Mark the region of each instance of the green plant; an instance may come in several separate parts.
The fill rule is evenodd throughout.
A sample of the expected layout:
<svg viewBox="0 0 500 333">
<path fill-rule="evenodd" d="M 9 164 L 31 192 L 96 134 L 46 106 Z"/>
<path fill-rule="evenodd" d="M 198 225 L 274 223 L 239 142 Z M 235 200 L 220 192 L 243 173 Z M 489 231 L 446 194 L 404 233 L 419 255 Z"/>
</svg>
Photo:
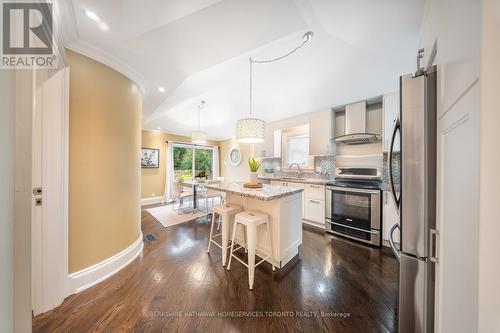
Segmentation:
<svg viewBox="0 0 500 333">
<path fill-rule="evenodd" d="M 248 161 L 248 162 L 251 172 L 257 172 L 261 164 L 261 161 L 254 158 L 255 157 L 250 157 Z"/>
<path fill-rule="evenodd" d="M 178 179 L 179 182 L 182 182 L 187 179 L 191 179 L 192 177 L 191 173 L 187 174 L 185 174 L 180 176 Z"/>
</svg>

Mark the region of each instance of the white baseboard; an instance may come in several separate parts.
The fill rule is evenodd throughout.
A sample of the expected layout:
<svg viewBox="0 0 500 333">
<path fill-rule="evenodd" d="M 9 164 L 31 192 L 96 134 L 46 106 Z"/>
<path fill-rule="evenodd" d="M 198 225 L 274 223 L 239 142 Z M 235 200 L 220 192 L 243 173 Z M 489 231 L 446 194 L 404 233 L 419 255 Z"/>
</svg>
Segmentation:
<svg viewBox="0 0 500 333">
<path fill-rule="evenodd" d="M 153 204 L 160 203 L 163 201 L 163 196 L 157 196 L 159 197 L 154 197 L 142 198 L 141 201 L 141 206 Z"/>
<path fill-rule="evenodd" d="M 141 233 L 138 239 L 132 244 L 130 246 L 119 253 L 99 263 L 74 273 L 68 274 L 68 295 L 80 292 L 104 280 L 113 275 L 129 264 L 133 260 L 142 252 L 143 246 L 143 235 Z"/>
</svg>

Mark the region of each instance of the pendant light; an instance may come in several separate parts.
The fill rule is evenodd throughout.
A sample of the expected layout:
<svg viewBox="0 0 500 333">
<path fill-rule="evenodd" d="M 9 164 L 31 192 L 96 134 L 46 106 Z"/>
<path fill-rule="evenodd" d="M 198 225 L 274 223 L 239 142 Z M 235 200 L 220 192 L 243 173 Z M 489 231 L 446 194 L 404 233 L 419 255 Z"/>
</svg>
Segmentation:
<svg viewBox="0 0 500 333">
<path fill-rule="evenodd" d="M 259 143 L 264 141 L 265 121 L 257 118 L 252 117 L 252 90 L 253 80 L 252 73 L 253 75 L 252 64 L 255 63 L 269 63 L 280 60 L 290 55 L 303 46 L 308 41 L 312 38 L 314 32 L 308 31 L 303 36 L 303 42 L 298 46 L 286 54 L 280 57 L 268 60 L 255 60 L 249 57 L 250 73 L 249 86 L 250 90 L 249 95 L 249 102 L 250 110 L 248 118 L 239 119 L 236 124 L 236 137 L 238 142 L 243 143 Z"/>
<path fill-rule="evenodd" d="M 207 138 L 206 133 L 202 132 L 200 129 L 200 111 L 203 107 L 205 103 L 205 101 L 201 101 L 199 105 L 197 106 L 198 112 L 198 126 L 196 131 L 192 131 L 192 143 L 201 144 L 206 144 Z"/>
</svg>

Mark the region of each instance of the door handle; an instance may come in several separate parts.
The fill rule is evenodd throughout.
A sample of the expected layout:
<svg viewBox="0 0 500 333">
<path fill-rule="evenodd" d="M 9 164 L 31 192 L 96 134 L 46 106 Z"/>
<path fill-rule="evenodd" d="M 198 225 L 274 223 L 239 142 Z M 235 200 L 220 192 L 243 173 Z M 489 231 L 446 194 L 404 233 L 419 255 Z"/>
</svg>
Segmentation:
<svg viewBox="0 0 500 333">
<path fill-rule="evenodd" d="M 393 160 L 392 156 L 393 154 L 395 139 L 397 131 L 401 129 L 401 127 L 399 119 L 396 119 L 391 139 L 391 143 L 389 152 L 388 157 L 388 170 L 391 189 L 391 191 L 393 198 L 396 210 L 399 215 L 400 206 L 400 202 L 401 198 L 398 199 L 396 194 L 393 176 L 393 168 L 392 164 Z M 401 184 L 401 179 L 400 182 Z"/>
<path fill-rule="evenodd" d="M 399 223 L 396 222 L 391 226 L 388 237 L 390 246 L 392 250 L 398 261 L 399 263 L 400 259 L 400 254 L 398 249 L 397 248 L 393 239 L 393 234 L 396 229 L 400 229 L 400 227 Z"/>
<path fill-rule="evenodd" d="M 435 229 L 430 229 L 429 238 L 429 242 L 430 252 L 429 259 L 431 262 L 438 263 L 439 261 L 438 255 L 439 247 L 439 231 Z"/>
</svg>

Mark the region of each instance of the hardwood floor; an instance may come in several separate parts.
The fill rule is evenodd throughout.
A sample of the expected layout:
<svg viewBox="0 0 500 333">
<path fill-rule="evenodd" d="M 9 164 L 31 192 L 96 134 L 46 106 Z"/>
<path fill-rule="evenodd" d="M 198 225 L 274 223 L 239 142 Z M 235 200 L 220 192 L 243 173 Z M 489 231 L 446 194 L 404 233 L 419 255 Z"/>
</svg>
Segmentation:
<svg viewBox="0 0 500 333">
<path fill-rule="evenodd" d="M 142 214 L 143 235 L 152 234 L 158 239 L 145 242 L 143 254 L 121 271 L 105 281 L 78 294 L 69 296 L 59 308 L 33 318 L 33 332 L 321 332 L 397 332 L 397 296 L 398 264 L 388 248 L 376 249 L 326 234 L 311 227 L 304 226 L 303 241 L 299 255 L 283 268 L 273 273 L 269 264 L 265 263 L 256 268 L 254 291 L 248 289 L 246 268 L 236 261 L 231 266 L 231 272 L 221 266 L 221 250 L 214 245 L 209 256 L 206 251 L 209 228 L 207 222 L 202 218 L 165 229 L 143 209 Z"/>
</svg>

